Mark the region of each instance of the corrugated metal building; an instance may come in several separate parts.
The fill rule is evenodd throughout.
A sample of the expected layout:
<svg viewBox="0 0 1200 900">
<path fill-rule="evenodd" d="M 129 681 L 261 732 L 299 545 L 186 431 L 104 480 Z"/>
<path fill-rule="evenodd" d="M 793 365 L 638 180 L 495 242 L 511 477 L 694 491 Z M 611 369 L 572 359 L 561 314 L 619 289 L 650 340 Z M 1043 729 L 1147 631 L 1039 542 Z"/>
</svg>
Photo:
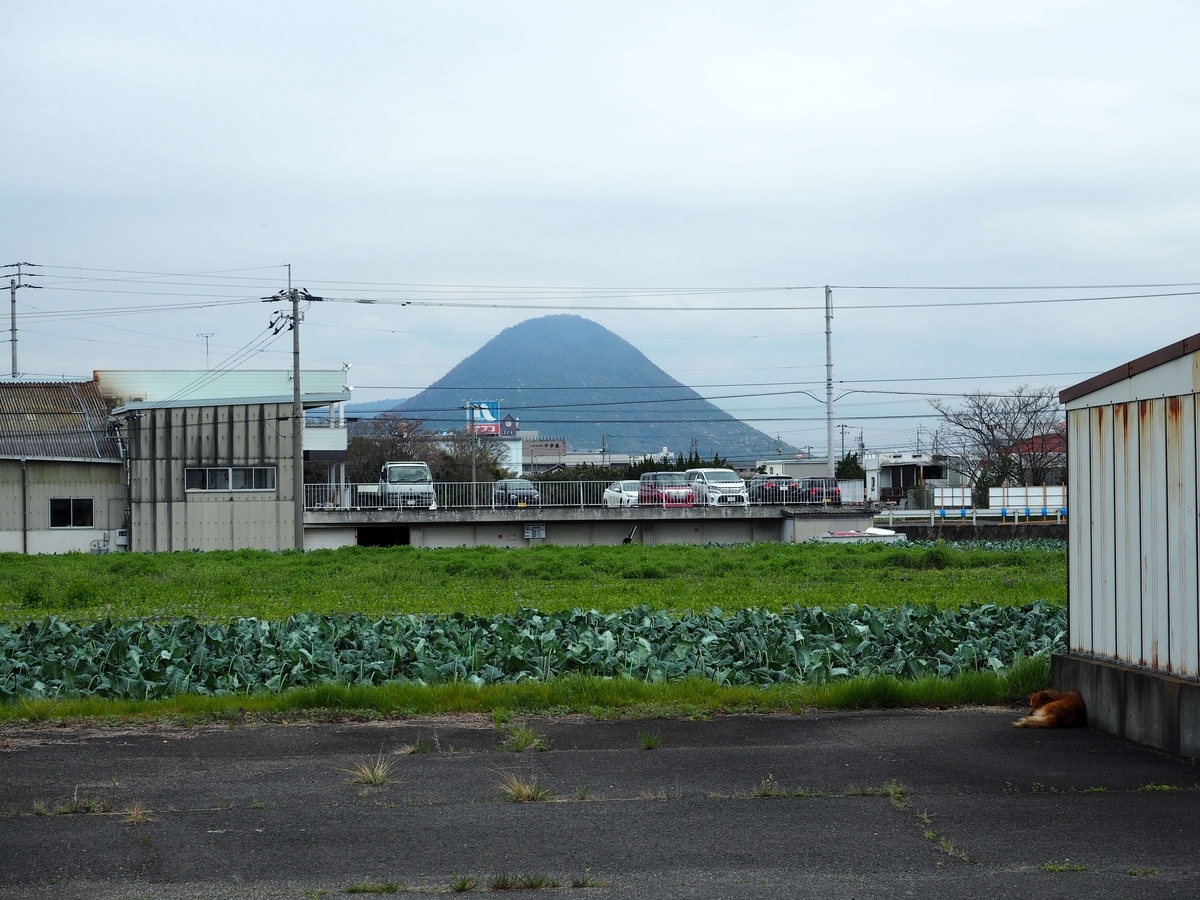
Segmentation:
<svg viewBox="0 0 1200 900">
<path fill-rule="evenodd" d="M 1055 686 L 1083 691 L 1091 723 L 1128 738 L 1177 753 L 1200 756 L 1200 583 L 1198 579 L 1200 480 L 1197 440 L 1200 423 L 1200 335 L 1196 335 L 1062 391 L 1060 398 L 1067 408 L 1069 524 L 1069 653 L 1054 657 Z"/>
<path fill-rule="evenodd" d="M 125 526 L 125 492 L 122 476 L 122 458 L 117 434 L 95 382 L 0 382 L 0 552 L 55 553 L 117 548 L 117 531 Z"/>
<path fill-rule="evenodd" d="M 128 453 L 132 550 L 143 551 L 292 548 L 294 544 L 294 520 L 292 450 L 292 383 L 290 371 L 97 371 L 93 377 L 121 425 Z M 324 419 L 321 426 L 304 429 L 306 458 L 327 463 L 345 460 L 347 443 L 342 405 L 351 398 L 344 371 L 302 371 L 301 398 L 305 409 L 335 408 L 336 414 Z"/>
</svg>

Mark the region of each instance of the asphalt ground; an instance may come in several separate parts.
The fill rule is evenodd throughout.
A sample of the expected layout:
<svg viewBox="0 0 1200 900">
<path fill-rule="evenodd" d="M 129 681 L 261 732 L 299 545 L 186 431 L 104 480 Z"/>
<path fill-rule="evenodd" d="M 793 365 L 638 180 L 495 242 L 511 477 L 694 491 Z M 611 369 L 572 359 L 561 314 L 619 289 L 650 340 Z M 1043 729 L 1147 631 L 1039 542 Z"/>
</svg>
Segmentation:
<svg viewBox="0 0 1200 900">
<path fill-rule="evenodd" d="M 524 720 L 544 737 L 550 749 L 518 753 L 497 749 L 504 736 L 487 717 L 375 723 L 109 728 L 28 726 L 0 729 L 0 895 L 5 897 L 118 898 L 333 897 L 366 880 L 410 890 L 446 891 L 456 875 L 473 877 L 479 890 L 498 874 L 552 876 L 565 886 L 539 894 L 586 897 L 1200 897 L 1200 766 L 1088 729 L 1049 731 L 1011 729 L 1014 709 L 724 716 L 707 720 Z M 505 773 L 536 781 L 555 795 L 549 802 L 504 801 L 499 784 Z M 355 784 L 349 769 L 380 759 L 391 762 L 391 784 Z M 659 735 L 659 747 L 644 750 L 642 733 Z M 70 813 L 93 798 L 102 811 Z M 404 753 L 405 746 L 425 743 L 428 752 Z M 141 805 L 145 821 L 127 812 Z"/>
</svg>

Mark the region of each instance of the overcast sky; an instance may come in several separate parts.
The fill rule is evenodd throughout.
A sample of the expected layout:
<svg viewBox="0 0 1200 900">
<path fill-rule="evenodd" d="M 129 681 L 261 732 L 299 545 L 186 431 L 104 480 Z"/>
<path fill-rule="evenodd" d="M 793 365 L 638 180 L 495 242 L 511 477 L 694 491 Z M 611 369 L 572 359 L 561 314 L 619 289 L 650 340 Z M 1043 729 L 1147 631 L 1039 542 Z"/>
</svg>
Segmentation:
<svg viewBox="0 0 1200 900">
<path fill-rule="evenodd" d="M 1110 285 L 1200 282 L 1200 5 L 1193 3 L 531 3 L 165 3 L 6 3 L 0 82 L 6 134 L 0 145 L 0 261 L 40 263 L 19 297 L 21 371 L 87 375 L 96 368 L 205 367 L 203 332 L 211 332 L 213 365 L 261 334 L 272 308 L 263 304 L 66 317 L 72 311 L 265 296 L 282 287 L 289 261 L 297 284 L 331 297 L 501 299 L 559 306 L 673 306 L 677 311 L 579 310 L 629 340 L 671 375 L 709 395 L 806 390 L 824 395 L 823 291 L 649 295 L 636 289 L 701 289 L 822 285 Z M 1086 297 L 1199 290 L 1198 286 L 1157 289 L 1066 288 L 1042 291 L 835 290 L 834 360 L 839 389 L 947 392 L 1070 383 L 1200 330 L 1197 296 L 937 309 L 912 304 Z M 323 303 L 310 310 L 303 333 L 306 366 L 350 364 L 356 400 L 410 396 L 529 311 Z M 837 416 L 876 448 L 910 445 L 930 408 L 923 396 L 855 392 L 837 404 Z M 794 444 L 824 446 L 821 406 L 796 393 L 717 402 Z M 247 367 L 288 365 L 286 334 Z M 171 279 L 138 273 L 221 273 Z M 813 307 L 764 313 L 748 306 Z M 520 286 L 492 292 L 463 285 Z"/>
</svg>

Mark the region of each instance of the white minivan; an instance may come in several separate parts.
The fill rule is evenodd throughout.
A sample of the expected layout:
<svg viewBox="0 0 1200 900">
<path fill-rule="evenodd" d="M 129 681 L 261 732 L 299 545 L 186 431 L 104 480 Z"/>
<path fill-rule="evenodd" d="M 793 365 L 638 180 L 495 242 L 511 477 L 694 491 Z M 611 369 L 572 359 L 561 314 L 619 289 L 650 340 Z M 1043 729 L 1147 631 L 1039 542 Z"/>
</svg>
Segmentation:
<svg viewBox="0 0 1200 900">
<path fill-rule="evenodd" d="M 731 469 L 719 468 L 700 468 L 687 471 L 685 477 L 694 493 L 696 505 L 749 505 L 748 492 L 745 483 L 739 475 Z"/>
</svg>

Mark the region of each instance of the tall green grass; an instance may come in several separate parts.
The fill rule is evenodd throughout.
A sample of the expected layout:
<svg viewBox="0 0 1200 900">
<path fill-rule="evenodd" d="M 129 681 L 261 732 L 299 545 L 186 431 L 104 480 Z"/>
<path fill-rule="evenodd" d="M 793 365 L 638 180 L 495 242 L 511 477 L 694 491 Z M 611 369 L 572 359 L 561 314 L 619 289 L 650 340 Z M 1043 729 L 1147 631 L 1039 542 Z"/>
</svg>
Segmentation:
<svg viewBox="0 0 1200 900">
<path fill-rule="evenodd" d="M 644 604 L 656 610 L 763 607 L 775 611 L 794 605 L 837 607 L 850 602 L 880 606 L 932 603 L 945 609 L 979 601 L 1016 606 L 1040 599 L 1058 605 L 1066 602 L 1065 550 L 933 546 L 908 548 L 885 545 L 761 545 L 730 547 L 671 546 L 547 547 L 527 549 L 463 548 L 420 550 L 409 548 L 360 548 L 280 554 L 249 550 L 210 553 L 31 556 L 0 553 L 0 621 L 25 622 L 51 614 L 70 619 L 194 616 L 209 621 L 243 616 L 282 619 L 296 613 L 383 615 L 397 613 L 506 613 L 527 605 L 551 612 L 577 607 L 613 612 Z"/>
<path fill-rule="evenodd" d="M 1049 686 L 1050 669 L 1048 656 L 1025 658 L 999 673 L 970 673 L 947 679 L 902 680 L 890 677 L 854 678 L 823 685 L 723 686 L 700 678 L 655 684 L 628 678 L 604 679 L 576 674 L 547 681 L 475 686 L 465 683 L 435 685 L 393 684 L 371 686 L 324 683 L 281 693 L 231 697 L 180 695 L 163 701 L 131 701 L 84 698 L 53 700 L 24 699 L 0 705 L 0 722 L 42 722 L 73 719 L 112 721 L 163 719 L 192 723 L 215 720 L 367 718 L 432 716 L 453 713 L 558 715 L 577 712 L 598 717 L 670 716 L 784 712 L 799 713 L 806 709 L 844 710 L 993 705 L 1021 701 L 1031 693 Z"/>
</svg>

